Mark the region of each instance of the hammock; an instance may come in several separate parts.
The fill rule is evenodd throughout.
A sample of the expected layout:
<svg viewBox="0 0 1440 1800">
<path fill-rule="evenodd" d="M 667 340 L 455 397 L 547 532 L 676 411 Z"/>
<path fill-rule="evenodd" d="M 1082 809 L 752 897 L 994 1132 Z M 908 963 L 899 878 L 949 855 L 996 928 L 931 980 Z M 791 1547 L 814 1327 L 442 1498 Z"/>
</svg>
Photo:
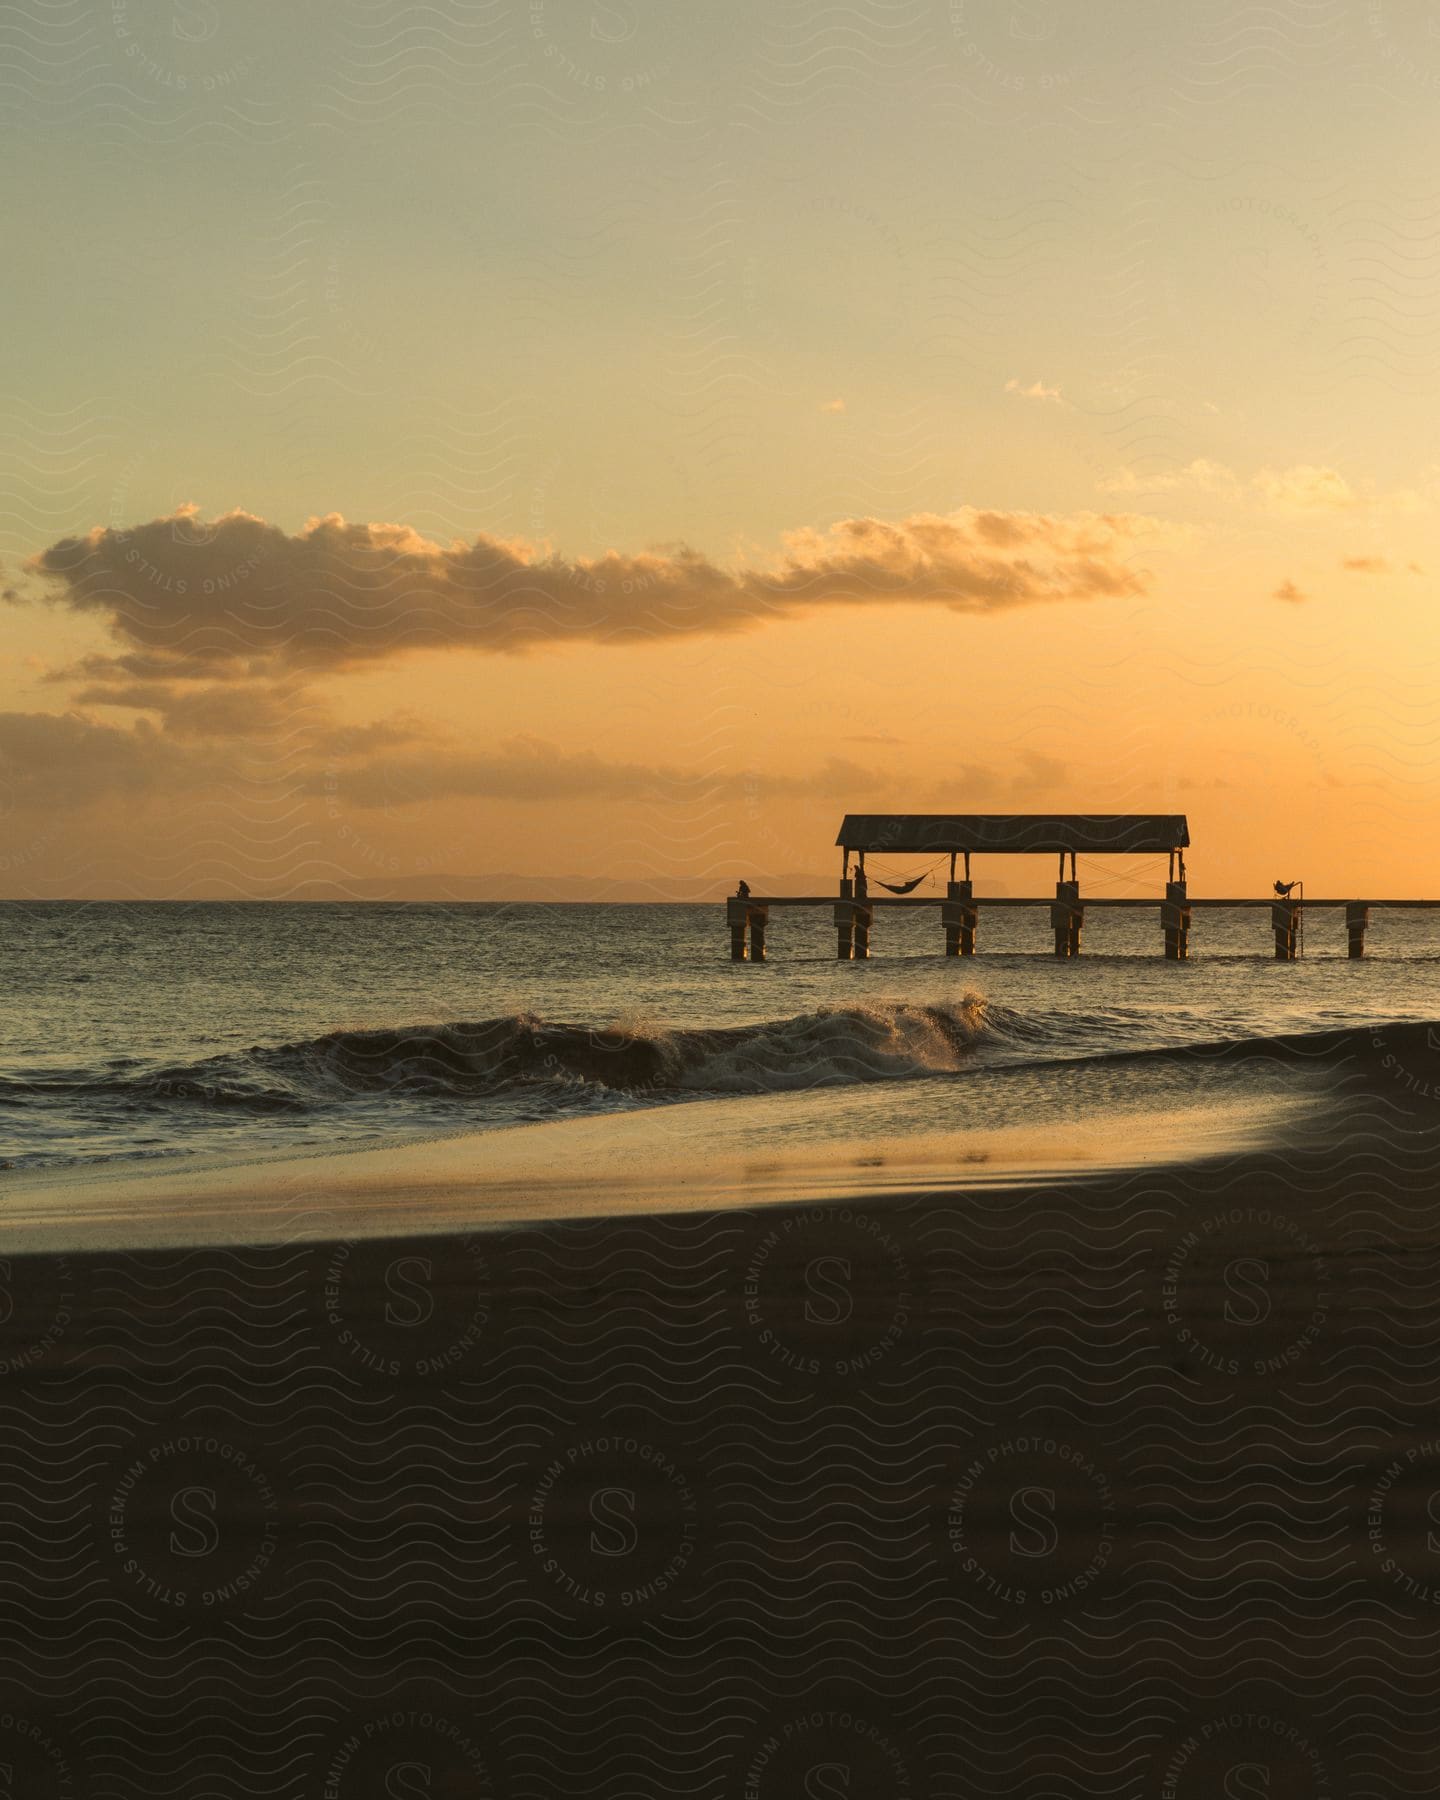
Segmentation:
<svg viewBox="0 0 1440 1800">
<path fill-rule="evenodd" d="M 897 884 L 880 881 L 875 884 L 895 895 L 904 895 L 911 892 L 927 879 L 928 870 L 909 881 Z"/>
</svg>

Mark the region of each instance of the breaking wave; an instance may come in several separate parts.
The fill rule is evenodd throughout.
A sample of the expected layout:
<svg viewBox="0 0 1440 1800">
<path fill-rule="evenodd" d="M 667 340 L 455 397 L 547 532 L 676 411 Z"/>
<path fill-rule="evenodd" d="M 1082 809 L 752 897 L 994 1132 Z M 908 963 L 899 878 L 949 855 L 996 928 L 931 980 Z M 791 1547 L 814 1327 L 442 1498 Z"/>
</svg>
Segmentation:
<svg viewBox="0 0 1440 1800">
<path fill-rule="evenodd" d="M 1440 1029 L 1433 1025 L 1339 1026 L 1272 1035 L 1179 1009 L 1164 1015 L 1126 1007 L 1041 1013 L 1015 1011 L 971 993 L 952 1003 L 891 1001 L 828 1007 L 780 1019 L 731 1026 L 671 1028 L 634 1020 L 593 1027 L 520 1013 L 479 1021 L 335 1031 L 299 1042 L 254 1046 L 165 1067 L 130 1060 L 0 1077 L 0 1116 L 19 1128 L 14 1151 L 0 1151 L 0 1169 L 70 1158 L 76 1119 L 85 1119 L 113 1149 L 98 1158 L 167 1155 L 260 1129 L 268 1141 L 302 1141 L 322 1129 L 336 1142 L 411 1131 L 477 1130 L 718 1097 L 794 1093 L 876 1083 L 965 1078 L 987 1071 L 1077 1072 L 1081 1065 L 1187 1064 L 1281 1062 L 1297 1067 L 1373 1068 L 1381 1045 L 1404 1070 L 1422 1069 L 1440 1093 Z M 1007 1097 L 990 1090 L 986 1107 L 1024 1107 L 1023 1091 Z"/>
<path fill-rule="evenodd" d="M 517 1088 L 600 1089 L 618 1096 L 659 1098 L 788 1091 L 957 1072 L 996 1025 L 991 1008 L 977 995 L 952 1005 L 897 1003 L 828 1008 L 776 1021 L 708 1029 L 671 1029 L 622 1023 L 596 1028 L 519 1014 L 483 1021 L 339 1031 L 300 1043 L 250 1048 L 171 1068 L 50 1071 L 32 1079 L 0 1081 L 0 1095 L 105 1094 L 145 1101 L 286 1113 L 331 1106 L 349 1096 L 410 1095 L 465 1100 Z"/>
</svg>

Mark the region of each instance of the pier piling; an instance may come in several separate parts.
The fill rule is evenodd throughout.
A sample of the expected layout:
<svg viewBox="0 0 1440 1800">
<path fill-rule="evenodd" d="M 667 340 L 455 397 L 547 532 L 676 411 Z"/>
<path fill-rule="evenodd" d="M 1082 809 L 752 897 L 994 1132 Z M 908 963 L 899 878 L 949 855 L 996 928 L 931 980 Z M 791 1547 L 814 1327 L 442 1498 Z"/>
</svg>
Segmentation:
<svg viewBox="0 0 1440 1800">
<path fill-rule="evenodd" d="M 835 905 L 834 916 L 837 931 L 837 955 L 839 960 L 851 960 L 853 951 L 853 912 L 850 903 L 843 903 Z"/>
<path fill-rule="evenodd" d="M 945 955 L 974 956 L 978 920 L 978 910 L 973 899 L 972 881 L 951 879 L 947 885 L 947 898 L 941 909 L 945 936 Z"/>
<path fill-rule="evenodd" d="M 727 902 L 727 916 L 730 932 L 732 962 L 747 961 L 747 930 L 749 937 L 748 961 L 761 962 L 766 960 L 765 936 L 768 919 L 768 908 L 733 895 Z"/>
<path fill-rule="evenodd" d="M 1345 914 L 1348 943 L 1348 954 L 1351 959 L 1359 959 L 1364 957 L 1365 938 L 1369 915 L 1369 908 L 1367 903 L 1346 903 Z"/>
<path fill-rule="evenodd" d="M 1164 934 L 1165 956 L 1166 960 L 1188 960 L 1188 936 L 1191 919 L 1186 882 L 1172 880 L 1166 883 L 1165 899 L 1161 909 Z"/>
<path fill-rule="evenodd" d="M 1276 960 L 1294 961 L 1297 957 L 1300 932 L 1303 916 L 1303 904 L 1297 900 L 1285 899 L 1272 903 L 1271 914 Z"/>
<path fill-rule="evenodd" d="M 853 955 L 854 918 L 853 899 L 853 881 L 847 874 L 840 882 L 840 899 L 834 909 L 834 921 L 837 932 L 837 956 L 839 960 L 851 960 Z"/>
<path fill-rule="evenodd" d="M 1055 901 L 1051 909 L 1051 919 L 1054 932 L 1054 955 L 1066 958 L 1079 956 L 1084 913 L 1080 900 L 1078 879 L 1057 881 Z"/>
</svg>

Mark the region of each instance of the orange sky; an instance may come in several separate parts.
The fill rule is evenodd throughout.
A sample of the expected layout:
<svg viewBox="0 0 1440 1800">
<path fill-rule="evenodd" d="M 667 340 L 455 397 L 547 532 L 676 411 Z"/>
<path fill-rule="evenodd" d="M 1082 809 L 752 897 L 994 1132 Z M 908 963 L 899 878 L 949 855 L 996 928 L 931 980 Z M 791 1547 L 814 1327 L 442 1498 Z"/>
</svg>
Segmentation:
<svg viewBox="0 0 1440 1800">
<path fill-rule="evenodd" d="M 822 599 L 738 630 L 668 629 L 613 645 L 584 638 L 499 652 L 465 641 L 427 650 L 428 600 L 401 614 L 400 647 L 357 664 L 256 670 L 253 644 L 237 668 L 161 681 L 132 679 L 133 641 L 111 623 L 42 600 L 15 612 L 32 644 L 10 649 L 19 707 L 86 697 L 62 715 L 100 734 L 47 752 L 47 771 L 12 786 L 17 884 L 37 892 L 272 893 L 423 874 L 609 875 L 626 891 L 688 894 L 695 879 L 726 886 L 831 870 L 834 831 L 843 810 L 1185 810 L 1191 818 L 1194 892 L 1255 892 L 1298 871 L 1313 892 L 1436 892 L 1438 873 L 1426 826 L 1434 805 L 1432 683 L 1437 634 L 1425 577 L 1407 567 L 1426 533 L 1427 514 L 1404 515 L 1404 550 L 1386 550 L 1394 569 L 1344 569 L 1357 524 L 1328 514 L 1271 523 L 1248 497 L 1191 534 L 1143 538 L 1127 566 L 1141 572 L 1142 592 L 963 610 L 941 600 Z M 1246 533 L 1276 533 L 1308 595 L 1302 602 L 1258 596 L 1236 571 Z M 193 643 L 207 613 L 187 595 L 171 621 L 176 641 Z M 129 768 L 116 753 L 138 730 L 148 752 Z M 341 617 L 336 628 L 365 634 L 374 616 Z M 275 622 L 261 611 L 258 642 Z"/>
<path fill-rule="evenodd" d="M 1437 895 L 1440 464 L 1433 447 L 1438 261 L 1430 253 L 1439 42 L 1395 8 L 1297 30 L 1278 63 L 1260 38 L 1224 56 L 1198 17 L 1118 3 L 1100 32 L 1042 0 L 1010 31 L 1004 9 L 935 8 L 856 55 L 840 18 L 818 22 L 813 82 L 775 68 L 775 46 L 745 10 L 632 7 L 597 34 L 570 17 L 454 54 L 444 73 L 406 38 L 381 82 L 323 13 L 258 1 L 133 45 L 95 16 L 89 62 L 18 98 L 12 255 L 27 272 L 0 355 L 0 810 L 6 894 L 280 896 L 455 875 L 593 876 L 638 896 L 829 873 L 844 810 L 1186 810 L 1194 892 L 1255 892 L 1297 874 L 1312 893 Z"/>
</svg>

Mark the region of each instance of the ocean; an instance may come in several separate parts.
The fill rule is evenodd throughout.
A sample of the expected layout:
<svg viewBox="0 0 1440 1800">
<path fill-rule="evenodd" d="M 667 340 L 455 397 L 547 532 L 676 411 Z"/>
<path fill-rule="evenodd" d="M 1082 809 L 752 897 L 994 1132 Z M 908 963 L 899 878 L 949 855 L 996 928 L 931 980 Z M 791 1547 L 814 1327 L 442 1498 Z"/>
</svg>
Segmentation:
<svg viewBox="0 0 1440 1800">
<path fill-rule="evenodd" d="M 1305 1057 L 1267 1055 L 1281 1037 L 1440 1019 L 1440 920 L 1434 912 L 1374 913 L 1364 961 L 1347 960 L 1341 914 L 1311 913 L 1303 961 L 1275 963 L 1265 911 L 1197 912 L 1188 964 L 1164 962 L 1157 916 L 1148 910 L 1091 911 L 1079 960 L 1053 959 L 1044 908 L 982 911 L 980 956 L 946 960 L 937 915 L 928 908 L 880 912 L 870 962 L 839 964 L 827 911 L 773 913 L 765 966 L 732 965 L 721 905 L 143 903 L 14 901 L 0 905 L 0 1161 L 14 1169 L 321 1151 L 665 1107 L 679 1147 L 704 1118 L 784 1146 L 1124 1116 L 1136 1110 L 1253 1103 L 1288 1092 Z"/>
</svg>

